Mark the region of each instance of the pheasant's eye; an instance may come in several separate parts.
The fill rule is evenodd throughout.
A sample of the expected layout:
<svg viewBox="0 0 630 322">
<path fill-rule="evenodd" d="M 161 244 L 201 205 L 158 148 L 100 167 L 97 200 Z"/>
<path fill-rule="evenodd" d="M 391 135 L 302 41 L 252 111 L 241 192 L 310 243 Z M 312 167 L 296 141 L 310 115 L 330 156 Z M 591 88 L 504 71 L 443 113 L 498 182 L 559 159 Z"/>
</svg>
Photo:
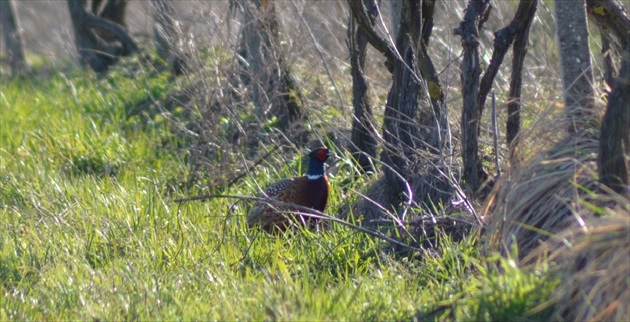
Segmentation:
<svg viewBox="0 0 630 322">
<path fill-rule="evenodd" d="M 322 160 L 322 161 L 326 159 L 328 155 L 328 150 L 323 148 L 318 150 L 317 155 L 318 159 Z"/>
</svg>

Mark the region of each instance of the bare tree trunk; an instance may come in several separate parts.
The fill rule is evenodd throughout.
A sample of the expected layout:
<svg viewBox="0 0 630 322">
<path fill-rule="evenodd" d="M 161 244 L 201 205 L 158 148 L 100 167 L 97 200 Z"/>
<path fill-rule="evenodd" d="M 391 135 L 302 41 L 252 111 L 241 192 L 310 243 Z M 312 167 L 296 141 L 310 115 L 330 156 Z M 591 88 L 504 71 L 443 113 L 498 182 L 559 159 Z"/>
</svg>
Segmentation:
<svg viewBox="0 0 630 322">
<path fill-rule="evenodd" d="M 537 0 L 521 0 L 514 20 L 518 21 L 518 29 L 513 46 L 513 52 L 512 69 L 510 83 L 510 88 L 507 109 L 508 113 L 506 125 L 506 129 L 507 143 L 509 147 L 511 160 L 514 161 L 513 155 L 517 142 L 517 137 L 520 132 L 521 118 L 520 119 L 521 101 L 522 77 L 523 66 L 528 47 L 530 26 L 534 19 L 535 13 L 537 9 Z M 523 11 L 523 16 L 519 15 Z"/>
<path fill-rule="evenodd" d="M 242 35 L 243 39 L 241 51 L 248 64 L 247 69 L 249 73 L 249 82 L 252 87 L 253 99 L 255 103 L 255 111 L 258 116 L 267 118 L 274 116 L 278 119 L 278 124 L 281 129 L 288 130 L 294 122 L 304 117 L 300 101 L 300 96 L 282 52 L 279 35 L 279 22 L 276 16 L 274 0 L 240 0 L 244 13 Z"/>
<path fill-rule="evenodd" d="M 401 2 L 400 23 L 395 46 L 377 33 L 371 22 L 364 3 L 360 0 L 348 0 L 351 10 L 356 22 L 364 32 L 369 42 L 387 58 L 386 65 L 392 73 L 392 85 L 388 94 L 383 123 L 383 133 L 384 149 L 381 155 L 387 188 L 386 207 L 399 205 L 402 197 L 409 192 L 413 193 L 414 200 L 420 203 L 440 202 L 449 198 L 452 189 L 447 178 L 437 174 L 447 169 L 442 168 L 438 172 L 435 167 L 441 167 L 439 160 L 448 144 L 448 123 L 443 91 L 427 49 L 432 27 L 434 1 L 421 1 L 405 0 Z M 422 173 L 418 173 L 418 168 L 423 168 Z"/>
<path fill-rule="evenodd" d="M 94 14 L 98 16 L 111 21 L 125 28 L 128 27 L 125 20 L 126 12 L 126 8 L 129 0 L 105 0 L 105 5 L 101 7 L 99 11 L 96 11 L 96 7 L 93 11 Z M 99 0 L 97 1 L 93 1 L 93 4 L 101 3 L 104 0 Z"/>
<path fill-rule="evenodd" d="M 608 35 L 605 34 L 604 29 L 600 28 L 600 37 L 602 44 L 602 51 L 604 70 L 604 79 L 608 85 L 608 86 L 612 86 L 614 83 L 614 79 L 618 72 L 615 63 L 613 59 L 614 50 Z"/>
<path fill-rule="evenodd" d="M 602 39 L 605 64 L 606 80 L 613 89 L 608 98 L 607 108 L 601 124 L 600 133 L 600 152 L 598 160 L 600 179 L 602 183 L 618 193 L 630 198 L 630 191 L 628 187 L 630 170 L 630 109 L 628 105 L 630 101 L 630 18 L 623 5 L 615 0 L 587 0 L 587 11 L 592 21 L 599 27 L 602 34 Z M 613 53 L 621 53 L 621 67 L 618 77 L 615 77 L 616 71 L 612 57 Z"/>
<path fill-rule="evenodd" d="M 520 129 L 520 99 L 522 83 L 522 71 L 524 59 L 527 51 L 529 29 L 535 14 L 538 0 L 521 0 L 518 8 L 511 22 L 505 27 L 495 32 L 494 45 L 491 62 L 483 76 L 479 81 L 480 70 L 478 48 L 478 34 L 488 17 L 491 8 L 486 0 L 474 0 L 469 2 L 464 20 L 454 33 L 461 36 L 464 47 L 464 59 L 461 72 L 462 76 L 464 103 L 462 115 L 462 139 L 464 166 L 464 178 L 475 193 L 481 186 L 482 181 L 486 180 L 488 175 L 483 168 L 478 150 L 478 141 L 481 119 L 488 94 L 509 48 L 514 42 L 512 69 L 508 107 L 507 137 L 509 146 L 514 140 Z M 479 112 L 474 111 L 475 103 Z M 478 92 L 475 96 L 476 87 L 478 85 Z M 476 129 L 471 127 L 476 124 Z"/>
<path fill-rule="evenodd" d="M 613 86 L 615 77 L 618 72 L 617 67 L 613 58 L 617 58 L 625 51 L 630 49 L 630 17 L 622 4 L 615 0 L 586 0 L 587 10 L 589 19 L 599 27 L 602 43 L 602 51 L 604 63 L 604 78 L 609 86 Z"/>
<path fill-rule="evenodd" d="M 401 17 L 399 33 L 396 38 L 396 47 L 401 56 L 397 59 L 393 60 L 392 85 L 387 98 L 383 124 L 383 137 L 385 144 L 382 156 L 383 162 L 388 166 L 383 169 L 393 196 L 398 195 L 404 191 L 407 183 L 405 179 L 412 173 L 412 166 L 409 157 L 415 154 L 417 149 L 423 147 L 422 138 L 419 132 L 420 100 L 428 101 L 424 80 L 417 79 L 418 63 L 415 51 L 421 36 L 421 4 L 416 1 L 403 1 L 401 8 Z"/>
<path fill-rule="evenodd" d="M 478 152 L 478 143 L 480 114 L 479 93 L 481 66 L 479 60 L 479 31 L 488 17 L 490 9 L 489 0 L 471 0 L 468 4 L 464 19 L 456 31 L 461 37 L 464 54 L 461 66 L 461 79 L 463 95 L 463 101 L 461 125 L 462 129 L 462 154 L 464 165 L 464 177 L 469 187 L 475 192 L 481 187 L 482 182 L 485 178 L 482 165 Z"/>
<path fill-rule="evenodd" d="M 391 17 L 392 31 L 393 37 L 397 37 L 395 36 L 398 35 L 400 27 L 402 7 L 402 1 L 404 0 L 390 0 L 391 7 L 390 8 L 391 12 L 390 13 Z"/>
<path fill-rule="evenodd" d="M 426 81 L 426 86 L 433 111 L 434 127 L 437 130 L 431 131 L 431 136 L 428 141 L 429 145 L 433 150 L 432 152 L 437 153 L 442 157 L 451 155 L 452 151 L 450 125 L 448 121 L 448 111 L 442 86 L 436 69 L 428 52 L 428 47 L 434 24 L 435 0 L 424 0 L 422 3 L 422 38 L 417 44 L 418 67 L 422 76 Z"/>
<path fill-rule="evenodd" d="M 373 164 L 372 159 L 376 157 L 376 148 L 377 146 L 371 100 L 369 94 L 369 84 L 364 72 L 368 40 L 363 30 L 357 27 L 353 17 L 351 15 L 348 30 L 348 44 L 350 52 L 351 71 L 353 82 L 353 98 L 354 116 L 352 126 L 351 140 L 354 146 L 352 147 L 356 160 L 363 171 L 368 172 L 373 171 Z M 372 24 L 378 12 L 378 8 L 375 0 L 364 0 Z"/>
<path fill-rule="evenodd" d="M 68 5 L 75 35 L 75 43 L 83 64 L 88 64 L 95 72 L 102 72 L 107 70 L 111 65 L 115 63 L 120 56 L 127 56 L 137 50 L 137 45 L 122 25 L 116 22 L 88 12 L 86 8 L 87 0 L 68 0 Z M 124 19 L 126 1 L 122 0 L 109 0 L 113 3 L 106 3 L 100 13 L 106 16 L 111 17 L 119 22 Z M 98 1 L 93 3 L 93 7 L 101 3 Z M 116 14 L 114 10 L 120 10 Z"/>
<path fill-rule="evenodd" d="M 182 52 L 181 44 L 180 40 L 183 35 L 181 28 L 180 23 L 176 18 L 173 4 L 173 0 L 153 0 L 151 3 L 154 21 L 154 27 L 153 27 L 156 50 L 159 57 L 170 65 L 174 74 L 177 75 L 183 74 L 186 67 L 186 61 Z"/>
<path fill-rule="evenodd" d="M 601 29 L 602 33 L 608 35 L 610 39 L 616 46 L 620 53 L 624 50 L 630 48 L 630 17 L 625 10 L 623 5 L 616 0 L 586 0 L 588 17 Z"/>
<path fill-rule="evenodd" d="M 125 20 L 126 8 L 129 0 L 92 0 L 91 11 L 95 16 L 108 20 L 117 24 L 126 29 L 127 25 Z M 103 29 L 94 29 L 94 31 L 99 37 L 107 42 L 113 42 L 117 41 L 117 36 Z"/>
<path fill-rule="evenodd" d="M 581 0 L 570 1 L 560 0 L 554 0 L 557 26 L 556 30 L 558 39 L 561 71 L 564 91 L 565 112 L 570 122 L 568 130 L 571 135 L 577 134 L 587 126 L 592 120 L 592 111 L 594 102 L 593 75 L 591 65 L 591 57 L 589 48 L 585 1 Z"/>
<path fill-rule="evenodd" d="M 19 75 L 25 68 L 25 60 L 22 41 L 19 31 L 19 25 L 12 0 L 0 0 L 0 20 L 9 63 L 11 69 L 12 75 Z"/>
<path fill-rule="evenodd" d="M 600 152 L 598 162 L 600 177 L 600 181 L 607 186 L 618 193 L 629 196 L 630 192 L 628 189 L 629 177 L 628 160 L 630 160 L 630 109 L 629 105 L 630 99 L 630 51 L 625 51 L 622 66 L 619 76 L 614 82 L 612 92 L 608 99 L 607 109 L 601 124 L 600 137 Z"/>
</svg>

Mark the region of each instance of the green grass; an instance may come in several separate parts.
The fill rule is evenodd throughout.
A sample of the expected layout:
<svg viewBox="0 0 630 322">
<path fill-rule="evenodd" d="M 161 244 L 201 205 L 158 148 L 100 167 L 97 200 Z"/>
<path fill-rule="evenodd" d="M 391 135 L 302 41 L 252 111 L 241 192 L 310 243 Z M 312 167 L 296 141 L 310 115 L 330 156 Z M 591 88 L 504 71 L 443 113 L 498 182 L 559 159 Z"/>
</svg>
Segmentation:
<svg viewBox="0 0 630 322">
<path fill-rule="evenodd" d="M 481 255 L 474 237 L 455 244 L 445 236 L 436 256 L 413 260 L 387 255 L 385 243 L 337 224 L 319 234 L 303 231 L 277 236 L 246 230 L 243 217 L 249 206 L 243 203 L 231 212 L 232 200 L 222 199 L 176 204 L 174 198 L 193 195 L 204 187 L 182 191 L 169 184 L 187 177 L 186 153 L 179 149 L 183 140 L 173 134 L 164 118 L 157 115 L 144 119 L 126 114 L 140 103 L 164 95 L 173 84 L 164 76 L 129 75 L 116 71 L 99 79 L 77 71 L 43 78 L 24 78 L 1 82 L 0 91 L 0 320 L 114 319 L 325 320 L 406 320 L 411 319 L 500 320 L 518 316 L 544 320 L 546 311 L 539 309 L 557 283 L 543 267 L 536 271 L 523 270 L 508 259 Z M 256 168 L 256 178 L 247 178 L 224 193 L 249 195 L 256 194 L 254 179 L 261 186 L 294 173 L 300 164 L 298 159 L 280 169 Z M 344 201 L 338 189 L 333 189 L 329 210 L 336 211 Z M 330 179 L 334 188 L 346 181 L 342 170 Z"/>
</svg>

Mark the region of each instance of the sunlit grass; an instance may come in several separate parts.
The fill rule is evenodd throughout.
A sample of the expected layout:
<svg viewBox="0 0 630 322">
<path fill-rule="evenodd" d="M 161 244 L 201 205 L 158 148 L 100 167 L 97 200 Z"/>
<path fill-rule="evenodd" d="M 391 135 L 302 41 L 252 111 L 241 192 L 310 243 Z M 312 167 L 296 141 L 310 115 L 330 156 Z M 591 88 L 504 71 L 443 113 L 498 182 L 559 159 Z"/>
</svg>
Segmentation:
<svg viewBox="0 0 630 322">
<path fill-rule="evenodd" d="M 540 276 L 511 266 L 495 265 L 496 258 L 486 259 L 480 252 L 474 237 L 455 243 L 445 237 L 436 256 L 413 260 L 386 252 L 386 243 L 337 224 L 320 233 L 300 231 L 278 236 L 247 230 L 243 220 L 249 205 L 224 198 L 178 204 L 173 199 L 194 194 L 203 186 L 184 191 L 169 184 L 186 176 L 188 168 L 175 136 L 163 117 L 146 116 L 142 119 L 126 114 L 137 104 L 164 94 L 169 83 L 164 75 L 129 77 L 118 71 L 99 79 L 79 72 L 72 74 L 57 73 L 46 79 L 18 79 L 0 84 L 0 320 L 48 319 L 152 319 L 285 320 L 400 320 L 421 317 L 444 305 L 449 309 L 436 311 L 430 316 L 466 320 L 493 319 L 527 312 L 545 300 L 529 296 L 531 289 L 548 290 L 555 285 L 541 282 Z M 225 192 L 231 194 L 253 195 L 270 182 L 302 172 L 299 156 L 280 167 L 264 165 Z M 343 196 L 340 188 L 356 189 L 365 182 L 347 180 L 354 170 L 344 154 L 339 152 L 338 172 L 330 178 L 333 187 L 328 210 L 333 213 L 353 196 Z"/>
</svg>

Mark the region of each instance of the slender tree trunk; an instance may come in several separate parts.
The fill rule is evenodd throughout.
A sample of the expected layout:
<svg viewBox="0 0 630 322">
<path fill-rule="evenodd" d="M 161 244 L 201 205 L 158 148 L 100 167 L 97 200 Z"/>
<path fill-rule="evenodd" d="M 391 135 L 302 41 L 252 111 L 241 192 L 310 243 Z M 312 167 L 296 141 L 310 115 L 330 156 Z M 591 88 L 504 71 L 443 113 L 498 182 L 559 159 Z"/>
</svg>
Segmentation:
<svg viewBox="0 0 630 322">
<path fill-rule="evenodd" d="M 520 119 L 521 102 L 522 74 L 525 57 L 527 53 L 529 40 L 529 31 L 537 9 L 537 0 L 521 0 L 518 12 L 523 8 L 524 16 L 519 18 L 519 25 L 518 32 L 514 41 L 513 48 L 512 70 L 511 74 L 509 95 L 507 107 L 508 114 L 507 118 L 506 129 L 507 143 L 509 147 L 511 160 L 514 161 L 514 153 L 517 142 L 517 137 L 520 132 L 521 118 Z"/>
<path fill-rule="evenodd" d="M 95 16 L 100 17 L 115 23 L 126 29 L 127 25 L 125 19 L 126 11 L 128 0 L 92 0 L 92 9 L 91 11 Z M 99 37 L 108 42 L 117 41 L 117 36 L 104 30 L 99 29 L 95 29 L 95 31 Z"/>
<path fill-rule="evenodd" d="M 348 30 L 348 42 L 350 53 L 351 70 L 353 82 L 353 98 L 354 116 L 352 124 L 352 131 L 351 138 L 353 145 L 353 152 L 359 165 L 363 171 L 368 172 L 373 171 L 373 164 L 372 159 L 376 157 L 376 131 L 374 127 L 374 123 L 371 100 L 369 94 L 369 84 L 367 79 L 364 74 L 366 55 L 368 40 L 363 30 L 357 27 L 353 17 L 351 15 Z M 378 12 L 378 8 L 375 0 L 364 0 L 364 3 L 367 8 L 372 24 Z"/>
<path fill-rule="evenodd" d="M 614 51 L 613 46 L 611 46 L 611 41 L 608 35 L 605 34 L 603 29 L 600 28 L 601 39 L 602 45 L 602 51 L 604 70 L 604 79 L 609 86 L 612 86 L 614 83 L 614 79 L 618 72 L 615 63 L 613 59 Z"/>
<path fill-rule="evenodd" d="M 614 79 L 618 72 L 617 67 L 613 58 L 620 58 L 626 50 L 630 50 L 630 16 L 623 5 L 618 0 L 586 0 L 588 18 L 598 27 L 601 35 L 602 45 L 602 51 L 604 63 L 604 78 L 610 87 L 615 83 Z"/>
<path fill-rule="evenodd" d="M 608 99 L 607 108 L 600 129 L 600 152 L 598 161 L 600 181 L 617 193 L 630 197 L 629 181 L 630 167 L 630 109 L 629 105 L 630 99 L 630 17 L 623 5 L 615 0 L 586 0 L 588 16 L 601 30 L 605 64 L 605 79 L 613 89 Z M 612 57 L 614 53 L 621 53 L 621 66 L 618 77 L 616 77 L 616 69 Z"/>
<path fill-rule="evenodd" d="M 370 20 L 367 9 L 362 0 L 348 0 L 351 10 L 356 22 L 364 32 L 371 45 L 384 54 L 387 60 L 386 65 L 392 74 L 392 84 L 387 98 L 383 123 L 383 151 L 381 155 L 387 188 L 387 192 L 382 201 L 386 207 L 398 206 L 405 194 L 411 192 L 415 201 L 421 203 L 427 203 L 444 201 L 450 198 L 450 186 L 448 180 L 439 174 L 444 168 L 436 169 L 444 164 L 439 159 L 444 156 L 444 147 L 448 147 L 448 123 L 443 91 L 435 68 L 428 54 L 428 44 L 432 28 L 434 0 L 424 1 L 406 0 L 400 2 L 400 23 L 395 46 L 387 39 L 377 33 Z M 420 168 L 424 169 L 418 174 Z"/>
<path fill-rule="evenodd" d="M 616 0 L 587 0 L 586 3 L 588 16 L 600 29 L 602 33 L 607 35 L 612 43 L 614 43 L 620 53 L 624 50 L 630 49 L 630 16 L 624 7 L 623 4 Z"/>
<path fill-rule="evenodd" d="M 612 92 L 608 99 L 607 109 L 601 124 L 600 135 L 600 145 L 599 164 L 600 181 L 607 186 L 618 193 L 628 196 L 630 195 L 629 185 L 629 167 L 628 163 L 630 159 L 630 58 L 630 51 L 625 51 L 622 66 L 619 75 L 615 80 L 612 87 Z"/>
<path fill-rule="evenodd" d="M 403 1 L 401 9 L 401 19 L 399 32 L 396 38 L 396 46 L 403 60 L 397 59 L 393 60 L 392 86 L 388 94 L 383 123 L 383 137 L 385 144 L 382 156 L 383 162 L 388 166 L 383 169 L 389 186 L 393 195 L 399 195 L 405 190 L 406 178 L 413 172 L 409 157 L 415 154 L 417 149 L 423 146 L 422 137 L 419 132 L 418 122 L 420 115 L 420 100 L 427 100 L 424 80 L 416 78 L 418 74 L 418 65 L 416 52 L 417 44 L 420 40 L 422 23 L 421 12 L 421 4 L 417 1 Z"/>
<path fill-rule="evenodd" d="M 5 41 L 6 51 L 12 74 L 17 75 L 21 73 L 25 68 L 25 60 L 22 41 L 19 29 L 19 25 L 12 0 L 0 0 L 0 22 L 3 32 L 3 36 Z"/>
<path fill-rule="evenodd" d="M 461 36 L 464 47 L 464 60 L 462 64 L 462 75 L 464 103 L 462 117 L 462 127 L 463 135 L 462 140 L 464 164 L 464 178 L 475 193 L 488 176 L 484 169 L 479 156 L 478 145 L 481 120 L 488 94 L 509 48 L 514 44 L 510 90 L 510 98 L 508 102 L 508 112 L 507 132 L 508 144 L 512 143 L 520 129 L 520 99 L 522 83 L 522 71 L 524 59 L 527 51 L 529 29 L 535 14 L 538 0 L 521 0 L 513 18 L 507 26 L 495 32 L 494 45 L 491 62 L 483 76 L 479 81 L 480 70 L 478 48 L 478 34 L 483 24 L 487 19 L 491 8 L 488 1 L 478 0 L 471 0 L 468 5 L 464 20 L 455 33 Z M 475 96 L 476 87 L 478 85 L 478 91 Z M 475 104 L 478 111 L 474 110 Z M 476 129 L 471 127 L 476 124 Z"/>
<path fill-rule="evenodd" d="M 436 69 L 428 52 L 428 47 L 434 24 L 435 0 L 424 0 L 422 3 L 422 38 L 416 45 L 417 57 L 419 70 L 422 76 L 426 81 L 426 85 L 430 100 L 433 110 L 434 128 L 428 141 L 429 145 L 434 153 L 438 153 L 442 157 L 451 155 L 452 151 L 450 125 L 448 121 L 448 109 L 445 100 L 444 92 Z"/>
<path fill-rule="evenodd" d="M 569 133 L 574 135 L 585 129 L 592 120 L 592 111 L 594 102 L 593 75 L 591 65 L 591 57 L 589 48 L 585 1 L 581 0 L 568 1 L 562 0 L 554 0 L 557 25 L 556 31 L 558 39 L 561 71 L 564 93 L 565 110 L 570 123 L 568 129 Z"/>
<path fill-rule="evenodd" d="M 123 26 L 115 22 L 96 15 L 87 11 L 87 0 L 67 0 L 75 36 L 75 43 L 78 51 L 81 58 L 81 62 L 88 65 L 96 72 L 102 72 L 107 70 L 111 65 L 115 63 L 120 56 L 127 56 L 137 50 L 137 46 L 135 42 L 129 35 Z M 106 4 L 102 12 L 107 15 L 113 17 L 118 20 L 123 19 L 126 3 L 126 1 L 118 1 L 112 5 Z M 113 8 L 117 8 L 122 11 L 118 14 L 112 13 Z"/>
<path fill-rule="evenodd" d="M 249 82 L 252 87 L 253 98 L 255 105 L 255 113 L 260 117 L 267 118 L 275 116 L 278 120 L 279 127 L 284 130 L 288 130 L 295 121 L 302 119 L 304 115 L 300 102 L 300 94 L 296 86 L 284 57 L 280 43 L 279 28 L 279 22 L 276 15 L 274 0 L 241 0 L 240 3 L 244 10 L 242 36 L 243 40 L 241 51 L 248 64 Z"/>
<path fill-rule="evenodd" d="M 93 11 L 96 15 L 111 21 L 125 28 L 127 27 L 125 19 L 128 0 L 106 0 L 105 5 L 100 12 Z"/>
<path fill-rule="evenodd" d="M 479 31 L 484 23 L 487 19 L 490 9 L 489 0 L 471 0 L 468 4 L 464 18 L 456 32 L 461 38 L 464 53 L 461 68 L 461 79 L 463 95 L 463 102 L 461 123 L 462 131 L 462 154 L 464 166 L 464 177 L 469 187 L 475 192 L 480 188 L 485 176 L 482 173 L 483 169 L 478 151 L 478 141 L 480 116 L 479 91 L 481 68 L 479 57 Z"/>
<path fill-rule="evenodd" d="M 395 38 L 397 34 L 398 35 L 400 27 L 402 7 L 402 1 L 405 1 L 403 0 L 390 0 L 390 4 L 391 4 L 390 10 L 392 29 L 391 31 L 394 39 Z"/>
</svg>

